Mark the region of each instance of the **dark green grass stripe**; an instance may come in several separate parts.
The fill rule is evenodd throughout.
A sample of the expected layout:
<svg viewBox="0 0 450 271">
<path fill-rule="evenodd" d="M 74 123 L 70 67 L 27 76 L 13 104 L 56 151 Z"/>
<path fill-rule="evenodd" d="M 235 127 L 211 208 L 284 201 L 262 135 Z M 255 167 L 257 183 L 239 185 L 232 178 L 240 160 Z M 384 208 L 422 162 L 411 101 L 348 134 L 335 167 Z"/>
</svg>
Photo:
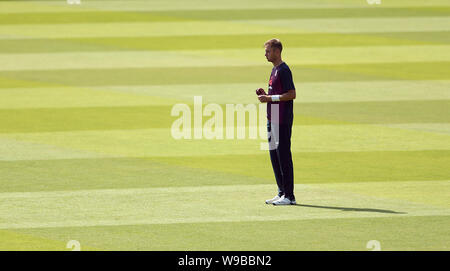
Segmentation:
<svg viewBox="0 0 450 271">
<path fill-rule="evenodd" d="M 69 131 L 86 130 L 134 129 L 157 128 L 170 128 L 172 124 L 178 117 L 172 117 L 170 113 L 173 106 L 128 106 L 124 107 L 41 108 L 23 109 L 0 109 L 0 133 Z M 450 106 L 450 100 L 421 101 L 397 101 L 330 103 L 304 103 L 295 105 L 295 125 L 348 124 L 405 123 L 446 123 L 450 122 L 449 110 Z M 204 117 L 202 121 L 206 121 L 211 117 Z M 225 105 L 221 105 L 225 113 Z M 193 112 L 193 106 L 190 111 Z"/>
<path fill-rule="evenodd" d="M 386 8 L 382 7 L 376 8 L 336 8 L 314 9 L 244 9 L 240 10 L 236 9 L 222 10 L 195 10 L 153 11 L 132 11 L 128 12 L 118 11 L 94 11 L 47 13 L 19 13 L 3 14 L 0 18 L 0 24 L 51 24 L 74 23 L 98 23 L 127 22 L 160 22 L 177 21 L 200 20 L 256 20 L 277 19 L 295 19 L 330 18 L 370 18 L 399 17 L 450 16 L 450 7 L 446 6 L 436 6 L 432 7 L 394 7 Z"/>
<path fill-rule="evenodd" d="M 399 63 L 384 63 L 362 64 L 341 64 L 317 65 L 316 69 L 323 71 L 328 71 L 330 74 L 329 80 L 322 80 L 325 81 L 334 81 L 333 77 L 337 75 L 337 79 L 350 74 L 354 75 L 357 74 L 364 77 L 374 77 L 378 79 L 403 80 L 433 80 L 446 79 L 450 78 L 450 62 L 419 62 L 405 63 L 401 62 Z M 302 73 L 299 70 L 298 74 L 301 80 Z M 313 65 L 308 65 L 308 67 L 313 67 Z"/>
<path fill-rule="evenodd" d="M 105 107 L 63 108 L 12 109 L 6 109 L 0 110 L 0 132 L 4 133 L 13 132 L 39 132 L 89 130 L 131 129 L 150 128 L 170 128 L 172 123 L 176 118 L 170 116 L 171 106 L 129 106 L 127 107 Z"/>
<path fill-rule="evenodd" d="M 226 184 L 259 183 L 260 179 L 234 174 L 222 173 L 214 170 L 190 168 L 177 165 L 168 165 L 164 163 L 150 160 L 145 158 L 132 158 L 71 159 L 53 160 L 39 160 L 0 162 L 0 174 L 2 178 L 0 185 L 0 191 L 4 192 L 33 191 L 47 191 L 97 189 L 110 189 L 161 187 L 194 186 Z"/>
<path fill-rule="evenodd" d="M 422 150 L 418 151 L 372 151 L 350 152 L 309 152 L 293 153 L 294 171 L 294 176 L 297 183 L 323 183 L 346 182 L 393 181 L 430 180 L 448 180 L 450 176 L 450 169 L 447 165 L 450 161 L 450 150 Z M 148 159 L 172 165 L 181 165 L 196 168 L 203 168 L 247 176 L 260 177 L 274 182 L 272 170 L 268 154 L 245 155 L 195 156 L 173 157 L 149 157 Z"/>
<path fill-rule="evenodd" d="M 236 83 L 248 83 L 257 82 L 266 83 L 271 67 L 267 65 L 253 66 L 231 67 L 224 66 L 208 67 L 138 68 L 92 69 L 42 70 L 4 71 L 0 72 L 0 88 L 41 86 L 46 84 L 52 85 L 91 86 L 126 85 L 158 85 Z M 339 64 L 317 65 L 292 65 L 291 69 L 293 73 L 295 82 L 319 82 L 344 81 L 404 80 L 441 80 L 450 79 L 450 62 L 415 62 L 413 63 L 388 63 L 366 64 Z"/>
<path fill-rule="evenodd" d="M 239 155 L 164 157 L 141 157 L 119 158 L 46 160 L 12 161 L 0 161 L 0 175 L 3 179 L 0 183 L 0 191 L 5 192 L 46 191 L 97 189 L 120 188 L 168 187 L 183 186 L 226 185 L 247 184 L 274 184 L 273 175 L 268 154 L 264 152 L 257 155 Z M 423 151 L 393 151 L 297 153 L 293 153 L 294 165 L 294 174 L 296 183 L 323 183 L 346 182 L 449 180 L 450 176 L 450 150 L 425 150 Z"/>
<path fill-rule="evenodd" d="M 96 38 L 75 38 L 53 39 L 31 39 L 1 40 L 0 45 L 0 53 L 29 53 L 52 52 L 112 51 L 123 50 L 195 50 L 220 49 L 262 48 L 262 44 L 267 40 L 274 37 L 279 37 L 287 48 L 300 47 L 369 46 L 386 46 L 450 44 L 450 31 L 430 32 L 356 33 L 358 34 L 330 33 L 277 34 L 233 35 L 202 35 L 158 37 L 118 37 Z"/>
</svg>

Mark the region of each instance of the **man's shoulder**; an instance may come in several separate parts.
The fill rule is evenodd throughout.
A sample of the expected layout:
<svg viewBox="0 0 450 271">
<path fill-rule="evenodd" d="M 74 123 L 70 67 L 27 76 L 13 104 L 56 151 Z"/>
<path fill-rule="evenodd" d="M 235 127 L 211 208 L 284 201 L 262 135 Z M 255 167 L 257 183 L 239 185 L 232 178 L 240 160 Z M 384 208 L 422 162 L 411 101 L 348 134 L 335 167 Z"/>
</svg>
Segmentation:
<svg viewBox="0 0 450 271">
<path fill-rule="evenodd" d="M 290 71 L 290 69 L 288 65 L 284 62 L 279 66 L 279 70 L 282 71 Z"/>
<path fill-rule="evenodd" d="M 278 72 L 281 76 L 281 74 L 284 76 L 288 76 L 292 74 L 292 73 L 289 67 L 286 63 L 282 63 L 279 67 Z"/>
</svg>

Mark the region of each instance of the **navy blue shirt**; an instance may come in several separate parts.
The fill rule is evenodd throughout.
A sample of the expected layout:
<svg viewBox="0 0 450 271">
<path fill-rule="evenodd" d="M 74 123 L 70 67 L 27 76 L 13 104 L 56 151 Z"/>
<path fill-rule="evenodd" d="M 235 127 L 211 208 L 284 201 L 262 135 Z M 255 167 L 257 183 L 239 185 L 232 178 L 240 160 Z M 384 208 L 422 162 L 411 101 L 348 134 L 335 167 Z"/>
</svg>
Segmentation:
<svg viewBox="0 0 450 271">
<path fill-rule="evenodd" d="M 277 67 L 273 67 L 270 77 L 268 91 L 268 95 L 280 95 L 294 89 L 295 91 L 295 88 L 292 77 L 292 74 L 287 64 L 283 62 L 279 65 Z M 292 124 L 293 118 L 293 100 L 288 101 L 270 102 L 267 103 L 267 117 L 270 122 L 278 123 L 278 120 L 271 118 L 271 104 L 279 104 L 279 124 Z"/>
</svg>

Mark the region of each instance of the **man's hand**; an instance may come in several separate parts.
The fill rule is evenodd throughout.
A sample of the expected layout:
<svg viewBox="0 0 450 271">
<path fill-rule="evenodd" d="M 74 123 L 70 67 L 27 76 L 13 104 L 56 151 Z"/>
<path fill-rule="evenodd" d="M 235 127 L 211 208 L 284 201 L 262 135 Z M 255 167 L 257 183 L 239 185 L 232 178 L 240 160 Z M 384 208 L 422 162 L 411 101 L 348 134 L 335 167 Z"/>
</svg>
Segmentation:
<svg viewBox="0 0 450 271">
<path fill-rule="evenodd" d="M 263 88 L 260 88 L 256 90 L 256 94 L 259 96 L 260 95 L 267 95 L 264 90 Z"/>
<path fill-rule="evenodd" d="M 270 95 L 259 95 L 258 98 L 261 103 L 271 102 L 272 100 Z"/>
</svg>

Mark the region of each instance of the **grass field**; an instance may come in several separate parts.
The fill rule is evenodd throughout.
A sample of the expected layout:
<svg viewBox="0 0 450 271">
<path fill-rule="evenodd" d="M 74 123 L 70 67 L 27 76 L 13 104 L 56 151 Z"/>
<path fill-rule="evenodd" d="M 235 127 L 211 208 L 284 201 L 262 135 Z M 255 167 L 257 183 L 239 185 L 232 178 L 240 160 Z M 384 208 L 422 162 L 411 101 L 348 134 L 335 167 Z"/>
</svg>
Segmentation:
<svg viewBox="0 0 450 271">
<path fill-rule="evenodd" d="M 366 250 L 367 241 L 378 240 L 382 250 L 450 250 L 450 2 L 446 0 L 382 0 L 381 5 L 370 5 L 364 0 L 245 0 L 147 0 L 117 1 L 81 0 L 81 5 L 68 5 L 65 0 L 49 1 L 0 1 L 0 250 L 66 250 L 68 240 L 79 240 L 82 250 Z M 276 207 L 263 204 L 264 200 L 275 195 L 276 188 L 268 153 L 259 149 L 261 139 L 225 140 L 176 140 L 171 137 L 172 107 L 179 102 L 193 106 L 193 96 L 203 96 L 203 104 L 257 104 L 254 89 L 266 86 L 272 65 L 266 61 L 262 44 L 275 36 L 284 43 L 283 58 L 291 68 L 297 90 L 292 145 L 297 206 Z"/>
</svg>

